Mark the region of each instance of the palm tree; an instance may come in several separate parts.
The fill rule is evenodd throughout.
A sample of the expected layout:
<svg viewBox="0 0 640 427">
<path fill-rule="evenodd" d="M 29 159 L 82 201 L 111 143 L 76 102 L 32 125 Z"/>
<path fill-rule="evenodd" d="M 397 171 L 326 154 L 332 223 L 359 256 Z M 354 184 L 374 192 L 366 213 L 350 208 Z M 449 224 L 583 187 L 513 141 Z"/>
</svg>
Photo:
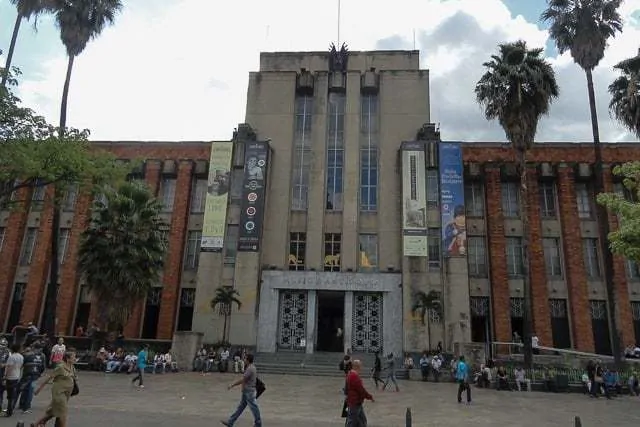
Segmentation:
<svg viewBox="0 0 640 427">
<path fill-rule="evenodd" d="M 543 48 L 528 49 L 524 41 L 499 45 L 500 55 L 493 55 L 491 60 L 482 65 L 487 69 L 476 85 L 475 92 L 477 101 L 483 108 L 487 120 L 498 120 L 514 150 L 518 163 L 520 179 L 520 188 L 519 192 L 523 233 L 522 266 L 524 285 L 524 320 L 525 365 L 530 368 L 532 364 L 532 352 L 531 343 L 532 331 L 531 290 L 529 272 L 529 236 L 527 174 L 527 154 L 533 144 L 540 118 L 548 113 L 551 103 L 558 96 L 559 90 L 553 68 L 543 57 Z"/>
<path fill-rule="evenodd" d="M 89 41 L 97 37 L 107 25 L 112 24 L 118 11 L 122 8 L 121 0 L 47 0 L 48 7 L 54 13 L 56 23 L 60 31 L 60 36 L 69 56 L 62 97 L 58 137 L 63 140 L 66 131 L 68 95 L 71 75 L 75 58 L 83 51 Z M 57 299 L 57 287 L 59 271 L 58 260 L 58 243 L 61 214 L 59 206 L 62 196 L 62 189 L 54 184 L 54 205 L 52 221 L 51 264 L 49 279 L 46 295 L 46 309 L 44 317 L 44 329 L 49 332 L 54 330 Z"/>
<path fill-rule="evenodd" d="M 164 225 L 160 217 L 162 206 L 143 183 L 128 182 L 121 185 L 117 191 L 105 190 L 105 201 L 97 201 L 94 207 L 94 215 L 88 228 L 82 234 L 79 252 L 79 269 L 92 295 L 99 304 L 99 312 L 100 322 L 111 330 L 120 325 L 126 324 L 136 303 L 146 297 L 153 286 L 159 283 L 164 264 L 167 245 L 163 230 Z"/>
<path fill-rule="evenodd" d="M 640 48 L 637 56 L 625 60 L 619 63 L 614 67 L 622 72 L 620 76 L 610 84 L 608 89 L 611 96 L 611 100 L 609 105 L 610 113 L 622 124 L 640 139 Z"/>
<path fill-rule="evenodd" d="M 594 166 L 595 180 L 594 191 L 596 195 L 604 192 L 603 166 L 592 72 L 604 57 L 608 41 L 623 29 L 622 19 L 618 11 L 623 0 L 548 0 L 548 8 L 543 12 L 541 19 L 550 23 L 549 32 L 561 54 L 569 51 L 573 59 L 585 72 L 586 76 L 594 146 Z M 597 216 L 599 228 L 601 250 L 603 258 L 608 307 L 610 322 L 612 349 L 615 363 L 619 366 L 621 361 L 621 352 L 617 324 L 617 318 L 613 277 L 613 257 L 608 247 L 607 237 L 609 233 L 608 214 L 605 206 L 597 204 Z"/>
<path fill-rule="evenodd" d="M 14 52 L 21 24 L 24 19 L 28 20 L 33 17 L 35 19 L 34 26 L 37 21 L 37 17 L 41 14 L 47 11 L 50 11 L 48 0 L 9 0 L 17 8 L 17 14 L 15 23 L 4 69 L 2 75 L 2 79 L 0 85 L 0 90 L 5 89 L 11 66 Z"/>
<path fill-rule="evenodd" d="M 227 342 L 227 334 L 228 324 L 230 328 L 230 317 L 234 303 L 239 310 L 242 304 L 238 297 L 239 297 L 239 292 L 231 287 L 227 286 L 222 286 L 217 288 L 213 299 L 211 300 L 210 305 L 213 310 L 218 309 L 218 314 L 224 316 L 223 335 L 223 342 Z"/>
<path fill-rule="evenodd" d="M 429 347 L 431 348 L 431 313 L 434 312 L 440 315 L 442 311 L 442 306 L 439 293 L 433 290 L 427 293 L 420 291 L 415 292 L 414 296 L 414 300 L 412 308 L 414 315 L 417 313 L 420 317 L 422 324 L 427 326 L 428 340 Z"/>
</svg>

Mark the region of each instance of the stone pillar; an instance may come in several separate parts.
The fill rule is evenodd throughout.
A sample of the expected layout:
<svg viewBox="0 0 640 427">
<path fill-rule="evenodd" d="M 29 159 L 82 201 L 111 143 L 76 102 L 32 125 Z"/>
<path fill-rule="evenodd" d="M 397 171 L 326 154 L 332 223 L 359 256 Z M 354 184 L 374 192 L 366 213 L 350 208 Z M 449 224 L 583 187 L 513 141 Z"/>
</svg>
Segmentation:
<svg viewBox="0 0 640 427">
<path fill-rule="evenodd" d="M 564 262 L 569 299 L 573 340 L 573 346 L 577 351 L 594 352 L 594 340 L 590 312 L 589 291 L 583 256 L 583 246 L 580 223 L 578 215 L 574 175 L 574 170 L 568 165 L 563 163 L 559 165 L 558 198 L 561 224 L 563 231 Z"/>
<path fill-rule="evenodd" d="M 621 348 L 624 349 L 628 345 L 635 345 L 635 335 L 627 282 L 626 271 L 626 262 L 625 258 L 619 255 L 614 255 L 614 276 L 613 281 L 615 292 L 617 320 L 617 326 L 619 330 Z M 611 167 L 604 165 L 603 174 L 604 191 L 610 193 L 614 191 Z M 619 227 L 617 217 L 609 211 L 608 218 L 610 231 L 614 231 Z"/>
<path fill-rule="evenodd" d="M 541 345 L 552 347 L 553 340 L 552 335 L 546 270 L 544 252 L 542 241 L 542 228 L 540 202 L 538 191 L 539 187 L 537 168 L 530 167 L 527 172 L 528 176 L 527 184 L 528 188 L 528 210 L 527 214 L 529 219 L 529 260 L 532 314 L 533 316 L 533 332 L 540 339 Z"/>
<path fill-rule="evenodd" d="M 229 342 L 233 345 L 256 346 L 256 310 L 258 302 L 258 289 L 260 278 L 260 252 L 238 252 L 236 259 L 234 285 L 239 294 L 239 298 L 242 304 L 241 308 L 237 310 L 234 305 L 229 321 L 231 322 L 229 326 Z"/>
<path fill-rule="evenodd" d="M 446 326 L 444 333 L 444 345 L 447 350 L 453 349 L 453 343 L 465 343 L 471 341 L 470 306 L 470 297 L 468 273 L 467 261 L 467 257 L 454 257 L 443 260 L 448 263 L 444 286 L 445 286 L 444 305 L 444 317 L 443 321 Z M 437 341 L 432 338 L 431 349 L 435 348 Z"/>
<path fill-rule="evenodd" d="M 346 350 L 351 348 L 352 337 L 353 323 L 353 292 L 349 291 L 344 293 L 344 329 L 343 333 L 344 341 L 344 351 L 346 354 Z"/>
<path fill-rule="evenodd" d="M 306 331 L 306 353 L 314 353 L 316 332 L 317 299 L 317 291 L 313 290 L 309 290 L 307 296 L 307 308 Z"/>
<path fill-rule="evenodd" d="M 171 350 L 180 370 L 191 371 L 191 364 L 196 352 L 202 344 L 203 340 L 203 334 L 198 332 L 182 331 L 178 331 L 173 334 Z"/>
<path fill-rule="evenodd" d="M 486 215 L 488 227 L 488 237 L 490 269 L 492 312 L 492 316 L 494 331 L 492 341 L 511 342 L 510 294 L 507 271 L 504 226 L 504 219 L 502 211 L 501 175 L 499 167 L 489 165 L 486 169 L 486 192 Z"/>
</svg>

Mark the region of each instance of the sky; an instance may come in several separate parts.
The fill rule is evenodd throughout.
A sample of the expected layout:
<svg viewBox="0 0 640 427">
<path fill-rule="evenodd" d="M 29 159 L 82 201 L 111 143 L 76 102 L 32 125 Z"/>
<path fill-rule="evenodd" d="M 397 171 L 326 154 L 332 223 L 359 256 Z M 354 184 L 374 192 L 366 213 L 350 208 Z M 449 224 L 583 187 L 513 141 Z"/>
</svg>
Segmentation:
<svg viewBox="0 0 640 427">
<path fill-rule="evenodd" d="M 123 0 L 124 6 L 115 23 L 89 44 L 75 62 L 69 98 L 68 125 L 90 129 L 92 140 L 136 140 L 191 141 L 229 140 L 236 125 L 244 121 L 248 73 L 258 70 L 260 51 L 325 51 L 338 37 L 338 0 L 330 0 L 321 3 L 295 0 L 238 0 L 234 2 L 203 0 Z M 585 75 L 566 53 L 560 56 L 539 17 L 547 2 L 543 0 L 341 0 L 340 40 L 348 43 L 350 50 L 399 49 L 420 49 L 422 67 L 431 71 L 431 122 L 439 123 L 443 140 L 478 141 L 505 141 L 504 133 L 496 122 L 487 122 L 475 100 L 473 88 L 483 72 L 482 63 L 495 53 L 499 43 L 523 39 L 532 47 L 543 47 L 556 72 L 561 94 L 539 126 L 536 141 L 592 141 Z M 22 23 L 13 63 L 23 71 L 17 92 L 23 102 L 54 123 L 58 121 L 60 99 L 68 60 L 52 18 L 46 16 L 39 19 L 36 31 L 30 23 Z M 618 73 L 611 67 L 621 60 L 635 55 L 640 47 L 640 0 L 626 0 L 621 9 L 625 23 L 624 32 L 611 41 L 604 59 L 594 73 L 601 139 L 608 142 L 638 141 L 634 136 L 609 117 L 607 87 Z M 8 49 L 16 14 L 9 0 L 0 0 L 0 50 Z"/>
</svg>

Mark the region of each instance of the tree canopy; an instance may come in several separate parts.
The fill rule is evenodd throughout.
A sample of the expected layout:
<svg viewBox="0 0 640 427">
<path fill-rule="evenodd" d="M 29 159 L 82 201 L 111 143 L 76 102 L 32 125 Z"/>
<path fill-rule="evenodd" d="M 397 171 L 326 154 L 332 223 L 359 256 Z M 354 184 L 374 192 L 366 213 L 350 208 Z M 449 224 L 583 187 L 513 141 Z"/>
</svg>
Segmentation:
<svg viewBox="0 0 640 427">
<path fill-rule="evenodd" d="M 630 162 L 613 168 L 613 174 L 621 179 L 626 191 L 622 192 L 606 193 L 598 194 L 597 199 L 598 203 L 604 205 L 609 211 L 617 216 L 619 225 L 617 230 L 610 232 L 608 236 L 611 251 L 615 254 L 621 255 L 633 261 L 640 262 L 640 202 L 640 162 Z"/>
<path fill-rule="evenodd" d="M 640 139 L 640 49 L 638 55 L 620 62 L 614 68 L 620 71 L 621 75 L 614 80 L 609 86 L 608 90 L 611 96 L 609 107 L 610 114 Z"/>
</svg>

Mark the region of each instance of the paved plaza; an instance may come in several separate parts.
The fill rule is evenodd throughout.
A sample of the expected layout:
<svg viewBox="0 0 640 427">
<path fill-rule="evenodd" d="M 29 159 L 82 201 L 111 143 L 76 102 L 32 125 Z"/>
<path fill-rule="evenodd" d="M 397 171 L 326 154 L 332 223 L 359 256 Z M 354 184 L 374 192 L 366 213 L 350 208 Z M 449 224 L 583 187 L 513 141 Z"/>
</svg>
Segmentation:
<svg viewBox="0 0 640 427">
<path fill-rule="evenodd" d="M 401 392 L 377 392 L 367 380 L 367 385 L 377 401 L 365 404 L 370 426 L 383 427 L 405 426 L 405 413 L 408 406 L 413 410 L 413 426 L 451 426 L 472 425 L 476 427 L 489 426 L 573 426 L 574 415 L 581 415 L 584 427 L 608 425 L 623 426 L 637 426 L 640 422 L 640 398 L 623 397 L 610 401 L 603 399 L 593 400 L 578 394 L 562 394 L 503 392 L 473 389 L 473 404 L 469 406 L 456 404 L 456 385 L 449 383 L 440 384 L 406 381 L 400 382 Z M 146 375 L 146 389 L 139 391 L 130 385 L 131 377 L 124 374 L 107 374 L 80 372 L 81 394 L 71 400 L 69 427 L 141 427 L 164 426 L 192 427 L 215 426 L 235 409 L 239 395 L 238 389 L 227 391 L 226 387 L 234 378 L 234 374 L 211 374 L 204 376 L 194 373 Z M 340 378 L 264 375 L 263 379 L 267 386 L 267 392 L 259 399 L 265 427 L 309 427 L 340 426 L 345 424 L 339 416 L 342 405 Z M 15 427 L 18 420 L 24 420 L 27 426 L 41 414 L 50 397 L 48 388 L 34 400 L 34 413 L 24 416 L 17 412 L 12 419 L 0 418 L 0 427 Z M 240 427 L 251 427 L 252 420 L 248 409 L 236 425 Z"/>
</svg>

